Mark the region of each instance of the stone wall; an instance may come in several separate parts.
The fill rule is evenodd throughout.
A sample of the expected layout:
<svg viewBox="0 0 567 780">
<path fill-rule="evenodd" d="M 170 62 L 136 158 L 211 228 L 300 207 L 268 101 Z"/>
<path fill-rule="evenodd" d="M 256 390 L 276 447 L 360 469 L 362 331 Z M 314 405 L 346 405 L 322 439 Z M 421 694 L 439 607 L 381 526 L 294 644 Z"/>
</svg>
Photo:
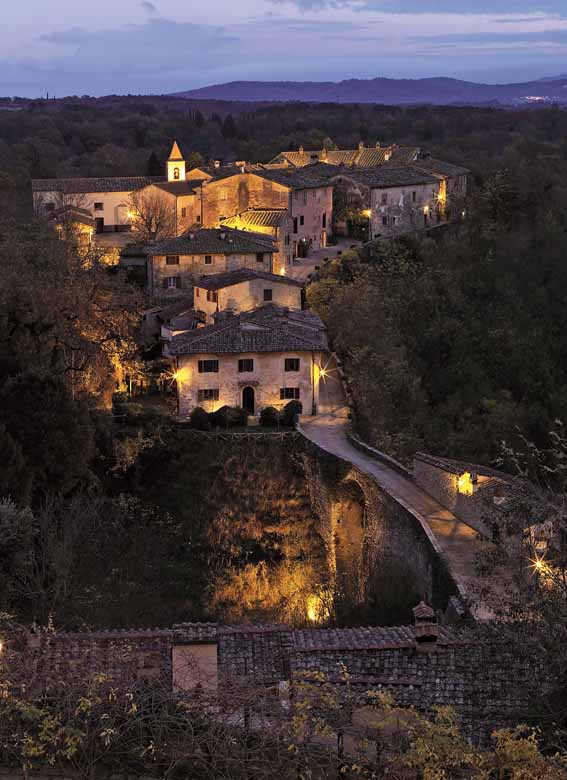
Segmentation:
<svg viewBox="0 0 567 780">
<path fill-rule="evenodd" d="M 288 188 L 276 183 L 255 175 L 247 173 L 242 173 L 215 180 L 204 182 L 202 186 L 202 204 L 203 226 L 215 226 L 219 224 L 225 219 L 242 212 L 249 208 L 289 208 L 290 192 Z"/>
<path fill-rule="evenodd" d="M 264 290 L 271 290 L 271 301 L 275 304 L 292 309 L 302 310 L 302 292 L 301 287 L 287 283 L 284 278 L 282 282 L 259 278 L 224 287 L 217 291 L 217 302 L 212 295 L 207 295 L 207 289 L 195 287 L 194 296 L 195 308 L 206 313 L 207 317 L 207 324 L 212 324 L 215 312 L 229 309 L 235 313 L 249 311 L 264 304 L 266 300 Z"/>
<path fill-rule="evenodd" d="M 234 406 L 243 406 L 243 391 L 247 386 L 254 389 L 255 414 L 259 414 L 267 405 L 282 409 L 291 399 L 280 399 L 280 388 L 299 388 L 299 398 L 306 413 L 311 413 L 313 402 L 317 405 L 319 398 L 319 384 L 318 371 L 313 369 L 313 361 L 319 366 L 322 359 L 320 353 L 290 352 L 282 353 L 247 353 L 216 355 L 188 355 L 178 357 L 178 371 L 181 377 L 178 382 L 179 404 L 179 415 L 183 417 L 188 415 L 195 406 L 200 406 L 211 412 L 225 405 Z M 198 364 L 200 360 L 219 360 L 218 373 L 198 373 Z M 219 400 L 205 401 L 199 400 L 198 392 L 205 389 L 219 390 Z M 299 358 L 299 372 L 284 371 L 286 358 Z M 239 359 L 253 359 L 253 372 L 239 372 Z"/>
<path fill-rule="evenodd" d="M 244 254 L 214 254 L 178 255 L 178 263 L 169 265 L 165 256 L 154 255 L 148 258 L 148 291 L 151 295 L 164 299 L 178 297 L 180 289 L 191 290 L 195 278 L 202 275 L 208 275 L 245 268 L 250 268 L 268 272 L 272 272 L 272 254 L 264 251 L 261 260 L 256 253 Z M 178 282 L 176 287 L 165 286 L 168 277 L 177 277 Z M 211 262 L 206 262 L 209 257 Z"/>
<path fill-rule="evenodd" d="M 490 536 L 492 532 L 492 523 L 498 511 L 494 499 L 500 495 L 510 479 L 507 475 L 473 464 L 436 458 L 423 453 L 417 453 L 414 459 L 413 478 L 416 484 L 432 496 L 443 506 L 484 536 Z M 465 474 L 465 486 L 459 489 L 459 477 Z M 470 480 L 466 477 L 468 473 Z"/>
<path fill-rule="evenodd" d="M 306 441 L 305 466 L 313 507 L 320 519 L 320 532 L 326 542 L 332 568 L 334 552 L 334 540 L 336 533 L 334 507 L 342 503 L 351 483 L 358 485 L 365 499 L 364 530 L 364 539 L 362 552 L 364 580 L 362 587 L 365 599 L 372 594 L 373 580 L 381 581 L 380 576 L 383 571 L 389 577 L 399 577 L 405 588 L 410 586 L 419 597 L 441 611 L 447 609 L 450 598 L 459 591 L 449 574 L 442 558 L 434 547 L 419 521 L 412 513 L 383 490 L 373 478 L 365 474 L 349 463 L 323 450 L 310 441 Z"/>
</svg>

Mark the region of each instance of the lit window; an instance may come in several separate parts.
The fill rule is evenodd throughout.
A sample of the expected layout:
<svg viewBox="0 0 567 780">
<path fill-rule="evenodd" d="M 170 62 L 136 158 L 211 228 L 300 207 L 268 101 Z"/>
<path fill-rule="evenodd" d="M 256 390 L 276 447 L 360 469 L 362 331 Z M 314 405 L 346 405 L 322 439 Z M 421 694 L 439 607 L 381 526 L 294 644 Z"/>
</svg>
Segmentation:
<svg viewBox="0 0 567 780">
<path fill-rule="evenodd" d="M 285 358 L 285 372 L 298 372 L 300 369 L 300 358 Z"/>
<path fill-rule="evenodd" d="M 300 389 L 297 387 L 288 387 L 280 389 L 280 400 L 300 400 Z"/>
<path fill-rule="evenodd" d="M 219 373 L 219 363 L 218 359 L 212 359 L 210 360 L 202 360 L 198 361 L 198 373 Z"/>
</svg>

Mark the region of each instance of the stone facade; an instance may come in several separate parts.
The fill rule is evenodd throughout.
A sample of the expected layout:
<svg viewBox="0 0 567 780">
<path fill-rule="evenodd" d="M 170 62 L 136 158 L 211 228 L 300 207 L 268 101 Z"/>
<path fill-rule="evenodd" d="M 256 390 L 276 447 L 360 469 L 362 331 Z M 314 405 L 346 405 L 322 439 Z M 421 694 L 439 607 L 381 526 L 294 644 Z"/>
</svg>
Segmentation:
<svg viewBox="0 0 567 780">
<path fill-rule="evenodd" d="M 413 473 L 414 481 L 442 505 L 484 536 L 492 536 L 491 518 L 498 511 L 495 502 L 512 480 L 510 476 L 492 469 L 474 464 L 436 457 L 422 453 L 417 453 L 414 458 Z"/>
<path fill-rule="evenodd" d="M 229 310 L 235 313 L 251 310 L 269 301 L 281 306 L 296 309 L 302 309 L 302 287 L 296 283 L 291 285 L 283 276 L 280 282 L 275 274 L 273 278 L 255 278 L 231 284 L 218 289 L 202 286 L 197 279 L 194 289 L 194 305 L 196 309 L 205 313 L 207 324 L 212 324 L 215 320 L 214 316 L 216 312 Z"/>
<path fill-rule="evenodd" d="M 224 177 L 204 182 L 202 186 L 202 220 L 204 225 L 211 226 L 219 225 L 228 218 L 252 208 L 281 208 L 288 209 L 290 205 L 290 188 L 249 173 L 237 173 Z"/>
<path fill-rule="evenodd" d="M 257 414 L 264 408 L 270 406 L 282 408 L 294 397 L 302 403 L 306 413 L 310 414 L 313 407 L 319 401 L 319 367 L 323 361 L 321 353 L 304 353 L 291 350 L 284 352 L 268 353 L 246 352 L 235 354 L 199 354 L 179 356 L 177 360 L 179 415 L 186 418 L 195 406 L 202 406 L 206 411 L 211 412 L 223 406 L 254 407 L 248 409 L 251 414 Z M 203 366 L 203 361 L 217 361 L 217 370 L 213 373 L 199 372 L 199 365 Z M 286 371 L 286 360 L 299 360 L 299 371 Z M 294 396 L 282 397 L 283 388 L 298 390 Z"/>
<path fill-rule="evenodd" d="M 224 220 L 222 224 L 231 227 L 242 230 L 247 230 L 268 235 L 274 239 L 277 250 L 274 256 L 273 263 L 274 273 L 286 275 L 291 268 L 293 256 L 292 232 L 293 228 L 293 222 L 288 211 L 283 209 L 249 209 L 246 211 Z"/>
<path fill-rule="evenodd" d="M 190 291 L 196 278 L 200 276 L 236 270 L 242 268 L 261 269 L 271 273 L 272 267 L 272 253 L 268 252 L 240 253 L 232 253 L 228 252 L 224 254 L 216 253 L 212 254 L 148 255 L 148 292 L 153 297 L 163 299 L 178 297 Z"/>
</svg>

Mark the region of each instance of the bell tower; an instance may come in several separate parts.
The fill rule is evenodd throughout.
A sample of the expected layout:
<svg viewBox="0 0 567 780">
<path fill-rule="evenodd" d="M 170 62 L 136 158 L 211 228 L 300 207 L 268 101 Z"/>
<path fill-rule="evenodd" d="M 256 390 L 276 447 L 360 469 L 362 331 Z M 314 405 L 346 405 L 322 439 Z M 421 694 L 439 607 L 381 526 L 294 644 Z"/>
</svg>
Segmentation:
<svg viewBox="0 0 567 780">
<path fill-rule="evenodd" d="M 167 178 L 168 182 L 181 181 L 185 181 L 186 177 L 186 164 L 179 147 L 176 141 L 173 144 L 171 152 L 167 162 Z"/>
</svg>

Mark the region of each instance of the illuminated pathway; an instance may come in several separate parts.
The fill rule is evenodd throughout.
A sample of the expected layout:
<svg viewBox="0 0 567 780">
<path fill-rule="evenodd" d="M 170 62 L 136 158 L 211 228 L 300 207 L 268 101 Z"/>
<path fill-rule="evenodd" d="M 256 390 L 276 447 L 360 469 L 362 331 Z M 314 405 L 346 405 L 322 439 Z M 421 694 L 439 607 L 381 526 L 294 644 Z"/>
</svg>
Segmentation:
<svg viewBox="0 0 567 780">
<path fill-rule="evenodd" d="M 344 407 L 339 405 L 335 411 L 329 411 L 313 418 L 306 418 L 301 424 L 302 433 L 321 448 L 349 462 L 365 473 L 373 477 L 384 490 L 417 518 L 434 547 L 442 557 L 462 596 L 469 604 L 471 613 L 478 620 L 486 620 L 494 617 L 494 606 L 499 594 L 510 593 L 511 584 L 509 574 L 505 571 L 491 571 L 490 584 L 476 573 L 477 557 L 491 547 L 489 543 L 478 538 L 478 533 L 442 506 L 406 476 L 354 446 L 347 436 L 347 421 Z M 335 381 L 334 388 L 321 398 L 322 402 L 338 401 L 340 383 Z M 491 587 L 490 600 L 483 591 L 488 583 Z"/>
</svg>

